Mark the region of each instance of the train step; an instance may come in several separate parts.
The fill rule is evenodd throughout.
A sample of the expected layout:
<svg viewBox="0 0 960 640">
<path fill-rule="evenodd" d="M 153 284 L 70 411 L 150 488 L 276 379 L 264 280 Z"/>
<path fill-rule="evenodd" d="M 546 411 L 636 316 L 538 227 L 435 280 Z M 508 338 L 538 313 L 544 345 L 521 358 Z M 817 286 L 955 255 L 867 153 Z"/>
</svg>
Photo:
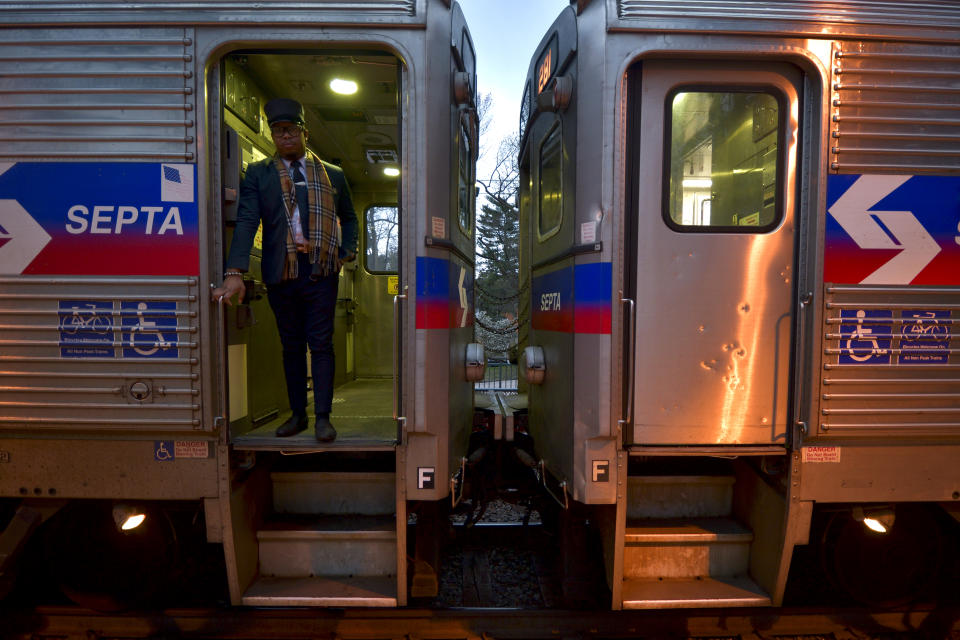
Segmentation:
<svg viewBox="0 0 960 640">
<path fill-rule="evenodd" d="M 267 578 L 261 577 L 247 590 L 242 599 L 242 603 L 247 606 L 357 607 L 397 607 L 397 583 L 395 577 L 311 577 L 289 578 Z"/>
<path fill-rule="evenodd" d="M 753 539 L 753 533 L 731 519 L 718 517 L 681 520 L 672 519 L 632 520 L 627 522 L 624 553 L 624 577 L 628 579 L 639 578 L 686 578 L 709 577 L 714 578 L 741 575 L 748 569 L 750 545 Z"/>
<path fill-rule="evenodd" d="M 704 608 L 746 607 L 768 606 L 772 603 L 770 597 L 749 578 L 743 576 L 731 578 L 696 578 L 674 579 L 637 578 L 624 581 L 622 589 L 622 608 L 627 609 Z"/>
<path fill-rule="evenodd" d="M 695 518 L 729 516 L 731 509 L 734 477 L 725 475 L 660 475 L 654 476 L 632 475 L 628 477 L 628 500 L 627 519 L 661 518 Z"/>
<path fill-rule="evenodd" d="M 310 518 L 282 519 L 267 523 L 257 533 L 260 576 L 266 578 L 358 577 L 382 577 L 397 576 L 397 543 L 396 522 L 393 516 L 371 516 L 338 514 Z"/>
<path fill-rule="evenodd" d="M 271 476 L 273 491 L 273 511 L 280 514 L 336 514 L 391 515 L 395 513 L 396 503 L 396 474 L 391 472 L 272 472 Z"/>
</svg>

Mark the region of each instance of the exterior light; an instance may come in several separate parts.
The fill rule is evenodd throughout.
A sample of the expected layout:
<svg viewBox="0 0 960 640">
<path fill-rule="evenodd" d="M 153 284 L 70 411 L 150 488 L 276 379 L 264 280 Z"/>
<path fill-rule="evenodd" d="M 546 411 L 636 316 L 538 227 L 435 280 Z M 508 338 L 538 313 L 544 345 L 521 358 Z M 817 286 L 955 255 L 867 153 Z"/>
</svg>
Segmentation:
<svg viewBox="0 0 960 640">
<path fill-rule="evenodd" d="M 859 505 L 852 508 L 852 514 L 853 518 L 863 523 L 866 527 L 875 532 L 884 534 L 889 532 L 893 526 L 895 521 L 895 512 L 893 508 L 888 506 L 872 507 L 865 508 Z"/>
<path fill-rule="evenodd" d="M 329 85 L 331 90 L 342 95 L 354 95 L 358 90 L 358 86 L 355 81 L 338 78 L 334 78 Z"/>
<path fill-rule="evenodd" d="M 526 381 L 531 384 L 537 385 L 542 384 L 545 378 L 546 366 L 543 348 L 539 346 L 529 346 L 524 349 L 525 375 Z"/>
<path fill-rule="evenodd" d="M 466 371 L 465 377 L 467 381 L 474 382 L 483 380 L 485 369 L 485 355 L 483 345 L 478 343 L 469 343 L 466 347 L 465 367 Z"/>
<path fill-rule="evenodd" d="M 398 177 L 400 174 L 400 170 L 394 167 L 387 167 L 383 169 L 384 176 L 393 177 Z"/>
<path fill-rule="evenodd" d="M 146 520 L 146 514 L 141 510 L 131 505 L 120 504 L 113 506 L 113 519 L 118 529 L 122 531 L 130 531 L 140 526 Z"/>
</svg>

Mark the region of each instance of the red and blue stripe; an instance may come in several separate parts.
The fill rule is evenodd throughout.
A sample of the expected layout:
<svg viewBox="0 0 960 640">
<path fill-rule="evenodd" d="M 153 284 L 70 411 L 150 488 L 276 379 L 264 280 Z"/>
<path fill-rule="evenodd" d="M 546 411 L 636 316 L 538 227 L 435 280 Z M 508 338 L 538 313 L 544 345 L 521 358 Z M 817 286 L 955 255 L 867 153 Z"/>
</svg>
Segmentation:
<svg viewBox="0 0 960 640">
<path fill-rule="evenodd" d="M 531 308 L 532 325 L 535 330 L 585 334 L 611 334 L 611 315 L 612 265 L 608 262 L 598 262 L 562 268 L 533 278 Z"/>
</svg>

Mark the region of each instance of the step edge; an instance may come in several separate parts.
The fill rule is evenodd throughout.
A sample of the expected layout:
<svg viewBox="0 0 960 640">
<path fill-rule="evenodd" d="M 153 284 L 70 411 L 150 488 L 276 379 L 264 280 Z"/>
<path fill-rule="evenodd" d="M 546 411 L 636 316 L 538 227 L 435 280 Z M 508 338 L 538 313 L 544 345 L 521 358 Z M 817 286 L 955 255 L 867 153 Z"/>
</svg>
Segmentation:
<svg viewBox="0 0 960 640">
<path fill-rule="evenodd" d="M 396 540 L 397 535 L 395 531 L 327 531 L 305 530 L 283 530 L 279 531 L 261 530 L 257 532 L 257 539 L 261 541 L 308 540 L 332 540 L 336 539 L 355 540 Z"/>
<path fill-rule="evenodd" d="M 398 606 L 396 597 L 370 598 L 332 597 L 312 597 L 308 596 L 298 597 L 242 596 L 242 605 L 247 606 L 274 607 L 288 607 L 292 606 L 344 608 L 349 607 L 373 607 L 394 608 Z"/>
<path fill-rule="evenodd" d="M 674 543 L 678 544 L 691 543 L 709 543 L 714 542 L 722 544 L 736 544 L 751 543 L 754 538 L 753 533 L 683 533 L 679 532 L 669 533 L 631 533 L 627 532 L 624 539 L 625 543 Z"/>
</svg>

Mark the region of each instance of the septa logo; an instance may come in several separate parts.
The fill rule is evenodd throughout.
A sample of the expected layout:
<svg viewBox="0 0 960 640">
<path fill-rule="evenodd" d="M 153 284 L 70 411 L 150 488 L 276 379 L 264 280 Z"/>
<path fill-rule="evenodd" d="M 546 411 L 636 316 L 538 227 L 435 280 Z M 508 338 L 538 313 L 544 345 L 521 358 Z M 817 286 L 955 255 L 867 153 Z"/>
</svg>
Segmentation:
<svg viewBox="0 0 960 640">
<path fill-rule="evenodd" d="M 0 225 L 0 248 L 9 241 L 11 240 L 12 236 Z"/>
<path fill-rule="evenodd" d="M 194 178 L 193 165 L 175 164 L 162 164 L 161 169 L 161 200 L 165 202 L 194 202 Z"/>
</svg>

